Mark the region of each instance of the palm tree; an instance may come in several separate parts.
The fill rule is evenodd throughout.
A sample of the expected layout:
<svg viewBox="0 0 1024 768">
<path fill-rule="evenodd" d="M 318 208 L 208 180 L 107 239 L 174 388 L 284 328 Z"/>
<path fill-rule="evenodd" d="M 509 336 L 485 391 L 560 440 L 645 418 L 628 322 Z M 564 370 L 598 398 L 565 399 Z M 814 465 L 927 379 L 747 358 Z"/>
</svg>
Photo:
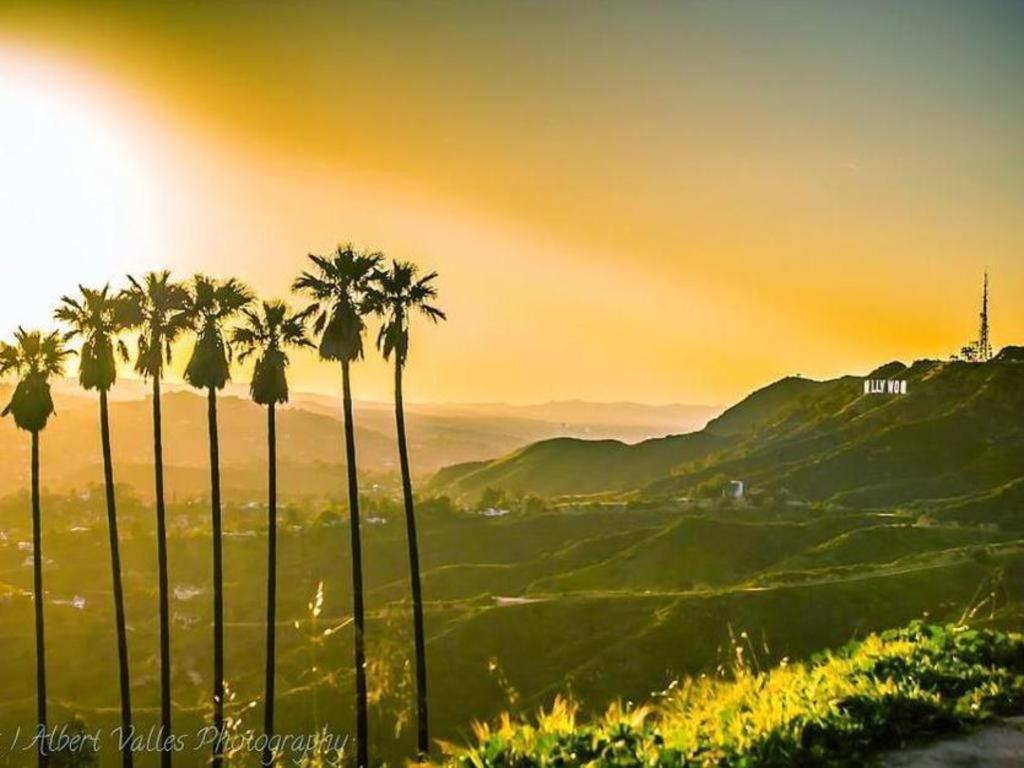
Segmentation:
<svg viewBox="0 0 1024 768">
<path fill-rule="evenodd" d="M 377 345 L 386 361 L 394 357 L 394 392 L 396 427 L 407 531 L 413 611 L 416 664 L 418 744 L 421 760 L 429 751 L 428 713 L 425 640 L 417 532 L 406 435 L 403 399 L 403 372 L 408 356 L 410 315 L 418 311 L 435 322 L 445 319 L 445 314 L 429 303 L 438 295 L 433 283 L 437 276 L 435 271 L 417 279 L 417 267 L 411 263 L 393 261 L 390 269 L 380 274 L 372 293 L 372 303 L 376 312 L 382 316 L 383 321 L 377 337 Z"/>
<path fill-rule="evenodd" d="M 313 266 L 312 272 L 304 272 L 293 282 L 293 290 L 309 294 L 314 300 L 305 312 L 314 317 L 313 333 L 320 336 L 319 353 L 321 359 L 340 362 L 342 371 L 344 424 L 351 538 L 356 704 L 356 728 L 357 768 L 368 768 L 368 724 L 366 670 L 364 637 L 365 627 L 359 511 L 359 494 L 349 365 L 363 356 L 364 317 L 369 311 L 370 286 L 376 278 L 382 254 L 359 252 L 349 245 L 337 247 L 330 257 L 308 254 Z"/>
<path fill-rule="evenodd" d="M 172 751 L 169 747 L 172 733 L 169 591 L 162 437 L 161 382 L 164 366 L 170 363 L 173 343 L 188 327 L 187 318 L 182 314 L 189 296 L 184 287 L 171 281 L 169 271 L 147 273 L 140 281 L 129 275 L 129 287 L 122 292 L 127 322 L 139 330 L 135 369 L 143 378 L 151 380 L 157 540 L 160 632 L 161 728 L 161 765 L 167 768 L 171 765 Z"/>
<path fill-rule="evenodd" d="M 3 416 L 12 415 L 17 427 L 31 433 L 31 492 L 33 539 L 33 586 L 35 617 L 37 693 L 37 723 L 39 738 L 38 766 L 46 766 L 48 757 L 46 749 L 47 721 L 45 645 L 43 603 L 41 521 L 41 510 L 39 484 L 39 434 L 45 427 L 54 410 L 49 381 L 50 377 L 63 373 L 64 360 L 69 354 L 64 347 L 63 338 L 56 332 L 45 336 L 38 332 L 27 332 L 19 327 L 13 345 L 0 344 L 0 376 L 12 371 L 20 377 L 11 400 L 2 412 Z"/>
<path fill-rule="evenodd" d="M 213 766 L 221 766 L 223 757 L 224 713 L 223 596 L 222 540 L 218 425 L 217 421 L 216 392 L 225 386 L 230 377 L 231 348 L 224 336 L 224 324 L 253 299 L 248 289 L 234 278 L 221 282 L 199 274 L 192 282 L 185 308 L 179 316 L 196 334 L 196 341 L 185 371 L 185 379 L 192 387 L 207 390 L 209 450 L 210 454 L 213 555 L 213 612 L 214 658 L 213 723 L 217 737 L 213 747 Z"/>
<path fill-rule="evenodd" d="M 99 391 L 101 440 L 117 638 L 121 708 L 122 762 L 125 767 L 134 764 L 130 740 L 133 735 L 127 637 L 112 461 L 108 404 L 108 392 L 117 378 L 115 348 L 127 359 L 127 348 L 117 336 L 126 326 L 124 301 L 110 293 L 108 285 L 99 290 L 80 287 L 80 298 L 62 297 L 60 306 L 54 313 L 56 319 L 70 326 L 67 338 L 80 337 L 83 343 L 79 353 L 79 382 L 84 389 Z"/>
<path fill-rule="evenodd" d="M 268 539 L 266 652 L 264 711 L 264 731 L 266 739 L 262 762 L 266 766 L 271 766 L 274 758 L 271 742 L 274 730 L 276 620 L 277 525 L 276 436 L 276 404 L 288 402 L 288 387 L 286 371 L 289 361 L 286 349 L 290 347 L 308 347 L 312 345 L 305 335 L 306 314 L 290 314 L 287 305 L 282 302 L 263 302 L 261 313 L 248 309 L 242 309 L 246 323 L 233 331 L 232 340 L 239 352 L 238 357 L 240 363 L 252 355 L 257 355 L 249 391 L 255 403 L 267 406 L 268 475 Z"/>
</svg>

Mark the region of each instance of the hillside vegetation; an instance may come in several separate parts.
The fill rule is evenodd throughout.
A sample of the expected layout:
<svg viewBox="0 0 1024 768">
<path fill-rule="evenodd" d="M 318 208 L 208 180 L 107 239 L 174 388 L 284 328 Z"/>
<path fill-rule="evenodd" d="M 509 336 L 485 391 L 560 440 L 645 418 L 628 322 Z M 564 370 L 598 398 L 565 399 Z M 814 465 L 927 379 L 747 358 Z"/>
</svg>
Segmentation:
<svg viewBox="0 0 1024 768">
<path fill-rule="evenodd" d="M 463 744 L 473 718 L 491 722 L 507 709 L 516 721 L 571 690 L 581 723 L 596 725 L 609 700 L 645 701 L 673 680 L 715 675 L 744 631 L 757 652 L 755 671 L 808 658 L 820 650 L 921 618 L 942 623 L 981 617 L 1006 630 L 1024 628 L 1024 530 L 1018 412 L 1021 364 L 999 361 L 982 365 L 923 363 L 906 370 L 911 392 L 904 397 L 865 397 L 857 379 L 785 384 L 756 393 L 703 432 L 631 445 L 607 441 L 547 440 L 494 462 L 452 468 L 441 474 L 450 490 L 462 477 L 470 504 L 425 494 L 417 505 L 433 734 Z M 348 529 L 345 506 L 310 492 L 317 482 L 342 480 L 334 466 L 299 463 L 281 472 L 278 668 L 282 731 L 306 733 L 325 723 L 341 733 L 352 730 L 351 587 L 347 574 Z M 112 618 L 109 571 L 95 553 L 106 546 L 103 500 L 98 493 L 45 497 L 46 619 L 59 643 L 48 657 L 55 723 L 81 717 L 90 729 L 114 725 L 117 711 L 115 654 L 107 641 Z M 374 681 L 370 737 L 376 753 L 394 762 L 412 753 L 407 552 L 402 510 L 391 487 L 366 485 L 363 524 L 368 653 Z M 176 727 L 193 731 L 203 723 L 210 679 L 209 505 L 184 493 L 168 505 L 175 668 Z M 227 675 L 234 698 L 228 709 L 241 728 L 254 728 L 262 688 L 266 507 L 236 493 L 224 507 Z M 32 610 L 28 497 L 0 498 L 0 637 L 6 645 L 0 668 L 7 692 L 0 725 L 4 733 L 32 720 Z M 134 697 L 143 729 L 155 723 L 157 634 L 153 510 L 121 488 L 119 511 Z M 234 432 L 223 453 L 232 460 L 264 450 L 240 400 L 224 397 L 224 418 Z M 598 496 L 549 499 L 505 497 L 500 514 L 477 505 L 470 494 L 500 476 L 523 492 L 559 496 L 569 488 Z M 281 416 L 282 442 L 337 429 L 327 413 L 299 408 Z M 699 498 L 715 476 L 748 480 L 748 504 Z M 119 450 L 148 451 L 118 417 L 149 417 L 142 400 L 114 414 Z M 167 397 L 176 420 L 202 421 L 201 399 Z M 79 415 L 68 402 L 53 424 L 95 422 L 94 408 L 85 400 Z M 638 744 L 650 745 L 663 714 L 661 697 L 656 712 L 636 726 Z M 204 473 L 204 455 L 189 455 L 176 440 L 171 456 Z M 326 437 L 295 451 L 303 461 L 328 441 Z M 88 666 L 80 663 L 81 647 L 101 648 Z M 240 464 L 231 463 L 225 482 L 238 483 Z M 44 447 L 64 439 L 48 430 Z M 601 489 L 611 483 L 620 489 L 606 499 Z M 905 482 L 925 491 L 910 499 Z"/>
<path fill-rule="evenodd" d="M 471 463 L 448 468 L 434 477 L 427 489 L 437 491 L 454 491 L 460 495 L 477 493 L 487 487 L 497 487 L 506 491 L 551 496 L 563 494 L 585 494 L 641 487 L 665 476 L 681 462 L 698 459 L 726 444 L 714 434 L 706 432 L 652 439 L 631 445 L 615 440 L 591 441 L 568 438 L 560 438 L 535 443 L 497 460 Z"/>
<path fill-rule="evenodd" d="M 907 379 L 907 395 L 865 395 L 862 378 L 849 376 L 822 382 L 789 377 L 754 393 L 709 423 L 703 431 L 634 444 L 564 440 L 538 443 L 499 459 L 436 475 L 431 490 L 472 498 L 488 487 L 547 496 L 634 491 L 646 498 L 672 498 L 713 493 L 725 479 L 742 479 L 752 493 L 859 508 L 916 505 L 938 519 L 1005 523 L 1006 510 L 1019 507 L 1024 469 L 1024 367 L 1010 348 L 988 363 L 919 361 L 910 366 L 892 362 L 869 375 L 873 378 Z"/>
<path fill-rule="evenodd" d="M 808 657 L 819 650 L 927 615 L 938 622 L 957 621 L 972 611 L 1007 628 L 1021 628 L 1024 540 L 1018 531 L 916 524 L 916 516 L 863 511 L 827 512 L 785 505 L 706 511 L 675 502 L 622 505 L 584 504 L 539 510 L 514 508 L 503 517 L 489 517 L 437 501 L 422 500 L 420 533 L 433 727 L 437 737 L 463 744 L 471 720 L 534 712 L 561 691 L 573 691 L 581 719 L 597 717 L 613 699 L 643 701 L 678 677 L 711 674 L 728 658 L 731 636 L 747 632 L 762 666 Z M 336 503 L 293 502 L 283 506 L 279 546 L 279 665 L 282 729 L 304 734 L 325 723 L 338 733 L 351 730 L 351 594 L 345 559 L 349 528 Z M 55 722 L 81 717 L 90 729 L 116 725 L 116 656 L 106 639 L 112 619 L 109 571 L 95 554 L 105 543 L 103 498 L 49 497 L 44 500 L 47 621 L 62 642 L 48 655 Z M 401 507 L 384 492 L 364 498 L 368 654 L 374 670 L 372 739 L 377 752 L 396 761 L 412 749 L 408 636 L 409 585 Z M 210 626 L 209 507 L 203 503 L 179 502 L 168 506 L 176 672 L 172 683 L 175 701 L 186 702 L 174 721 L 186 733 L 201 727 L 211 671 Z M 243 728 L 257 727 L 258 709 L 247 709 L 261 694 L 265 506 L 230 503 L 224 509 L 227 675 L 235 697 L 229 710 Z M 32 637 L 23 630 L 32 617 L 28 500 L 23 496 L 0 501 L 0 636 L 6 648 L 0 662 L 8 702 L 0 710 L 0 730 L 8 732 L 32 718 Z M 119 504 L 131 657 L 140 728 L 153 725 L 158 709 L 155 685 L 156 605 L 152 509 L 123 495 Z M 81 647 L 98 648 L 89 665 L 81 664 Z M 323 595 L 319 616 L 309 614 L 317 594 Z"/>
<path fill-rule="evenodd" d="M 686 678 L 641 707 L 614 703 L 600 719 L 582 720 L 574 704 L 559 697 L 552 708 L 529 720 L 505 716 L 494 725 L 476 724 L 476 745 L 463 749 L 448 747 L 448 763 L 468 768 L 496 766 L 671 766 L 717 768 L 777 768 L 798 766 L 862 766 L 876 752 L 964 729 L 998 715 L 1017 713 L 1024 707 L 1024 636 L 916 623 L 905 629 L 870 635 L 862 641 L 804 663 L 785 663 L 765 672 L 756 672 L 747 656 L 754 649 L 745 635 L 737 640 L 729 676 Z"/>
</svg>

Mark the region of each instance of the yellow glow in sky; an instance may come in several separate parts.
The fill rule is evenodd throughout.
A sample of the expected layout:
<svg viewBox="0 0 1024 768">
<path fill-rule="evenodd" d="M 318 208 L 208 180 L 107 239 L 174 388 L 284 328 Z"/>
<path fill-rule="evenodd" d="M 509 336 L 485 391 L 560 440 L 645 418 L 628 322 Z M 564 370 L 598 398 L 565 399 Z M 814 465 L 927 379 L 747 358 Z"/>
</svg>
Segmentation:
<svg viewBox="0 0 1024 768">
<path fill-rule="evenodd" d="M 997 345 L 1021 338 L 1024 310 L 1014 298 L 1024 286 L 1024 156 L 1019 9 L 998 2 L 957 5 L 937 14 L 934 3 L 823 5 L 780 0 L 776 3 L 599 5 L 583 16 L 558 3 L 263 6 L 254 14 L 239 6 L 105 5 L 102 14 L 59 3 L 14 4 L 0 14 L 0 252 L 8 278 L 0 287 L 0 327 L 45 323 L 60 292 L 154 266 L 238 276 L 268 296 L 284 296 L 306 253 L 349 241 L 436 269 L 449 324 L 416 329 L 408 386 L 411 399 L 467 401 L 583 399 L 726 403 L 784 374 L 827 376 L 869 369 L 890 359 L 948 355 L 973 335 L 982 270 L 993 272 L 993 332 Z M 338 372 L 300 356 L 294 366 L 295 388 L 334 391 Z M 369 359 L 356 378 L 357 396 L 382 399 L 390 393 L 386 366 Z"/>
<path fill-rule="evenodd" d="M 101 283 L 132 269 L 160 252 L 161 231 L 153 214 L 160 180 L 147 170 L 145 156 L 119 115 L 110 111 L 87 82 L 21 53 L 0 51 L 0 210 L 3 216 L 0 231 L 0 251 L 3 255 L 4 285 L 0 302 L 0 324 L 6 333 L 17 324 L 36 326 L 50 324 L 53 296 L 74 289 L 77 283 Z"/>
</svg>

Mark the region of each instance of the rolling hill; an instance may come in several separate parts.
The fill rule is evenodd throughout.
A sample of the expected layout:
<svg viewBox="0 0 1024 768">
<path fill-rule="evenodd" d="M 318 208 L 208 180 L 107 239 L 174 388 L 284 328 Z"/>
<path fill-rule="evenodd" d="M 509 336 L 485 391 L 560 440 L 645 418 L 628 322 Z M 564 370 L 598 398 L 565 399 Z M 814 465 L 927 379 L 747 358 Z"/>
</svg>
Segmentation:
<svg viewBox="0 0 1024 768">
<path fill-rule="evenodd" d="M 600 714 L 612 700 L 643 701 L 683 674 L 712 674 L 728 661 L 736 637 L 746 637 L 758 664 L 773 665 L 922 617 L 955 622 L 968 613 L 996 626 L 1023 626 L 1024 540 L 1019 420 L 1024 366 L 1003 357 L 985 365 L 934 363 L 888 364 L 877 375 L 907 378 L 907 396 L 865 396 L 859 377 L 822 382 L 788 378 L 749 396 L 699 432 L 639 442 L 546 439 L 492 461 L 463 462 L 435 474 L 432 487 L 469 495 L 489 485 L 542 495 L 593 494 L 548 505 L 512 505 L 507 515 L 492 516 L 436 500 L 418 505 L 433 729 L 439 739 L 466 741 L 469 721 L 535 710 L 566 690 L 582 702 L 581 714 Z M 281 507 L 279 672 L 283 731 L 308 732 L 324 722 L 339 732 L 350 732 L 352 685 L 348 528 L 338 504 L 318 498 L 289 498 Z M 109 571 L 103 556 L 105 521 L 102 500 L 93 493 L 44 497 L 48 627 L 52 627 L 53 716 L 58 723 L 79 715 L 91 727 L 109 727 L 117 718 Z M 225 396 L 223 414 L 232 445 L 224 447 L 235 497 L 225 503 L 225 597 L 232 715 L 251 728 L 261 691 L 266 511 L 251 489 L 262 489 L 260 413 L 244 399 Z M 366 636 L 374 690 L 371 736 L 376 751 L 395 763 L 410 753 L 409 586 L 405 531 L 394 489 L 369 485 L 363 542 L 368 623 Z M 203 721 L 211 668 L 208 506 L 185 496 L 169 503 L 175 656 L 174 691 L 177 728 L 194 731 Z M 5 733 L 32 718 L 30 517 L 24 493 L 0 498 L 0 638 L 5 645 L 0 672 L 9 689 L 0 724 Z M 145 501 L 125 496 L 119 508 L 135 699 L 144 728 L 153 723 L 157 709 L 154 518 Z M 281 473 L 285 487 L 309 491 L 337 479 L 318 443 L 338 443 L 332 405 L 297 402 L 280 420 L 292 463 Z M 91 467 L 95 404 L 80 398 L 64 400 L 43 445 L 58 452 L 43 466 L 49 480 Z M 205 482 L 201 398 L 171 394 L 175 467 Z M 116 403 L 117 450 L 148 480 L 148 403 L 138 398 Z M 744 478 L 752 491 L 749 505 L 689 501 L 713 477 Z M 359 423 L 368 457 L 390 453 L 386 408 L 362 408 Z M 486 433 L 485 421 L 434 413 L 436 428 L 420 433 L 421 446 L 440 445 L 441 427 Z M 9 433 L 1 444 L 20 463 L 23 438 Z M 80 663 L 82 647 L 98 649 L 89 665 Z M 317 593 L 324 597 L 322 614 L 310 613 Z"/>
<path fill-rule="evenodd" d="M 743 479 L 755 489 L 792 494 L 800 498 L 857 507 L 882 507 L 990 495 L 1024 476 L 1024 428 L 1018 416 L 1024 406 L 1024 365 L 998 359 L 985 363 L 919 361 L 908 367 L 891 363 L 867 378 L 899 378 L 907 381 L 907 395 L 866 395 L 860 378 L 843 377 L 798 400 L 757 425 L 728 450 L 708 459 L 703 466 L 681 465 L 670 476 L 646 488 L 647 495 L 685 492 L 715 473 Z"/>
<path fill-rule="evenodd" d="M 559 438 L 535 443 L 502 458 L 488 462 L 473 462 L 446 468 L 433 477 L 426 490 L 437 492 L 454 492 L 458 495 L 473 495 L 490 486 L 516 493 L 529 493 L 546 496 L 566 494 L 586 494 L 641 487 L 667 475 L 680 462 L 698 459 L 728 443 L 711 432 L 704 432 L 647 440 L 633 445 L 614 440 L 590 441 L 568 438 Z"/>
<path fill-rule="evenodd" d="M 908 381 L 906 395 L 864 394 L 863 377 L 847 376 L 820 382 L 790 376 L 752 394 L 696 432 L 629 445 L 613 441 L 591 442 L 567 439 L 537 443 L 496 460 L 446 468 L 432 478 L 431 491 L 471 498 L 489 487 L 548 496 L 634 491 L 647 498 L 690 496 L 727 479 L 743 479 L 753 494 L 783 494 L 792 498 L 864 508 L 930 503 L 936 514 L 966 518 L 995 512 L 1019 500 L 1024 469 L 1024 427 L 1018 417 L 1024 407 L 1024 369 L 1016 348 L 1007 348 L 991 361 L 982 364 L 921 360 L 910 366 L 891 362 L 865 377 Z"/>
<path fill-rule="evenodd" d="M 954 621 L 984 599 L 984 615 L 1016 627 L 1024 573 L 1024 541 L 1008 532 L 915 523 L 915 517 L 875 512 L 816 514 L 783 504 L 722 514 L 668 502 L 630 506 L 583 504 L 495 517 L 421 504 L 421 543 L 433 726 L 439 739 L 465 741 L 472 719 L 490 720 L 504 710 L 529 712 L 570 690 L 588 713 L 601 713 L 612 699 L 643 701 L 681 674 L 713 673 L 727 659 L 732 637 L 746 631 L 762 664 L 775 664 L 928 614 L 937 621 Z M 281 509 L 279 673 L 283 730 L 303 733 L 325 723 L 341 733 L 351 729 L 351 595 L 347 569 L 348 527 L 321 516 L 322 505 L 298 502 Z M 55 723 L 81 716 L 90 728 L 111 727 L 117 719 L 116 656 L 110 638 L 112 607 L 105 543 L 105 515 L 101 498 L 46 496 L 44 503 L 49 655 Z M 363 530 L 369 649 L 374 699 L 371 735 L 376 749 L 396 763 L 409 751 L 409 587 L 401 509 L 380 504 Z M 203 721 L 211 667 L 210 624 L 209 513 L 205 504 L 182 502 L 169 505 L 176 727 L 193 733 Z M 263 660 L 265 508 L 230 503 L 225 506 L 225 595 L 229 681 L 237 696 L 229 710 L 246 727 L 258 726 Z M 0 498 L 0 638 L 5 646 L 0 668 L 6 687 L 0 730 L 31 722 L 33 709 L 31 563 L 26 546 L 32 531 L 26 496 Z M 151 508 L 124 497 L 119 509 L 135 700 L 141 727 L 148 728 L 158 713 L 154 520 Z M 312 617 L 310 603 L 322 591 L 323 613 Z M 95 649 L 83 665 L 81 648 Z"/>
</svg>

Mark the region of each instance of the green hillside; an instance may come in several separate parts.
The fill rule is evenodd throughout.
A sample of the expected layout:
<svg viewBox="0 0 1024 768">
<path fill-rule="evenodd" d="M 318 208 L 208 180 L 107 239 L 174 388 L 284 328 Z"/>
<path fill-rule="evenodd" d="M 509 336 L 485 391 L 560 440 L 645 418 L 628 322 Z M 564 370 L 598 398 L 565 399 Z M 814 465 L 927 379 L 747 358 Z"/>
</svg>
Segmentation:
<svg viewBox="0 0 1024 768">
<path fill-rule="evenodd" d="M 836 379 L 828 389 L 794 404 L 781 416 L 704 465 L 677 466 L 674 475 L 650 486 L 647 494 L 684 493 L 714 473 L 744 479 L 751 488 L 791 494 L 807 500 L 822 500 L 853 507 L 880 507 L 960 497 L 985 496 L 1024 475 L 1024 426 L 1018 417 L 1024 407 L 1024 365 L 996 360 L 984 364 L 920 361 L 897 372 L 891 364 L 883 374 L 908 380 L 907 395 L 864 395 L 860 379 Z"/>
<path fill-rule="evenodd" d="M 865 396 L 859 379 L 802 383 L 789 379 L 751 396 L 702 432 L 639 443 L 561 439 L 538 442 L 497 461 L 460 464 L 438 473 L 418 507 L 433 733 L 443 739 L 466 744 L 472 720 L 491 720 L 506 710 L 522 716 L 571 691 L 583 723 L 616 700 L 645 701 L 680 676 L 712 674 L 729 661 L 733 638 L 747 633 L 759 670 L 920 618 L 956 622 L 967 616 L 1006 628 L 1024 628 L 1024 538 L 1019 423 L 1024 365 L 1004 361 L 981 365 L 926 363 L 885 369 L 911 381 L 907 396 Z M 282 468 L 279 671 L 282 730 L 307 732 L 324 723 L 341 732 L 351 731 L 351 637 L 347 510 L 324 493 L 310 494 L 335 465 L 312 466 L 307 446 Z M 116 660 L 108 639 L 112 620 L 109 577 L 102 500 L 94 494 L 48 495 L 43 504 L 48 626 L 57 638 L 50 659 L 55 722 L 80 717 L 92 728 L 116 723 Z M 409 580 L 402 509 L 390 487 L 366 485 L 363 537 L 368 622 L 366 638 L 374 688 L 371 736 L 375 751 L 395 763 L 410 754 Z M 176 724 L 194 730 L 206 718 L 210 675 L 209 508 L 203 500 L 182 495 L 169 506 Z M 261 686 L 266 540 L 263 504 L 236 495 L 224 508 L 228 678 L 241 727 L 256 727 Z M 0 642 L 0 673 L 8 692 L 0 709 L 0 730 L 7 732 L 32 720 L 31 569 L 27 566 L 30 517 L 24 493 L 0 501 Z M 153 724 L 157 710 L 153 511 L 124 491 L 119 505 L 132 669 L 140 726 Z M 225 419 L 236 433 L 224 455 L 237 458 L 260 449 L 245 401 L 225 398 Z M 299 440 L 337 428 L 328 414 L 298 410 L 282 420 L 283 440 Z M 510 490 L 506 514 L 489 517 L 470 503 L 430 497 L 438 490 L 473 501 L 488 486 Z M 749 499 L 737 505 L 706 492 L 719 477 L 746 479 Z M 226 483 L 259 483 L 262 465 L 253 460 L 243 481 L 241 463 L 230 463 Z M 200 401 L 170 399 L 185 425 L 201 419 Z M 60 418 L 82 424 L 95 419 L 91 404 L 67 405 Z M 175 458 L 203 481 L 203 458 L 180 449 Z M 125 436 L 119 450 L 146 453 L 145 431 Z M 118 418 L 145 418 L 144 402 L 124 404 Z M 514 497 L 518 493 L 558 497 L 544 504 Z M 85 666 L 76 648 L 100 649 Z M 322 612 L 310 615 L 318 591 L 323 595 Z"/>
<path fill-rule="evenodd" d="M 820 382 L 798 377 L 787 377 L 752 393 L 741 402 L 710 421 L 706 427 L 707 431 L 723 436 L 733 436 L 751 433 L 763 425 L 769 424 L 781 414 L 791 409 L 805 398 L 811 398 L 830 388 L 834 382 Z"/>
<path fill-rule="evenodd" d="M 526 714 L 570 689 L 579 702 L 581 717 L 599 713 L 614 699 L 645 701 L 677 676 L 714 672 L 728 656 L 730 637 L 745 631 L 757 649 L 758 665 L 805 658 L 816 651 L 927 615 L 938 621 L 955 621 L 970 611 L 1010 627 L 1023 626 L 1015 611 L 1024 597 L 1024 540 L 1007 532 L 913 522 L 870 511 L 824 513 L 783 504 L 724 511 L 671 502 L 636 504 L 580 504 L 488 517 L 435 501 L 419 505 L 433 731 L 439 738 L 465 743 L 473 719 L 490 720 L 505 710 Z M 351 728 L 351 630 L 347 524 L 331 504 L 290 503 L 281 510 L 279 667 L 283 729 L 306 733 L 319 722 L 344 733 Z M 59 639 L 49 656 L 55 722 L 81 717 L 92 729 L 116 723 L 116 658 L 108 640 L 112 620 L 109 571 L 106 567 L 104 513 L 100 499 L 48 496 L 44 501 L 48 625 Z M 372 739 L 378 752 L 396 761 L 410 753 L 408 570 L 400 505 L 385 495 L 367 496 L 363 542 L 369 621 L 366 637 L 374 674 Z M 170 560 L 174 623 L 176 725 L 193 731 L 205 717 L 210 672 L 209 511 L 205 504 L 181 502 L 170 506 Z M 231 503 L 224 510 L 228 680 L 236 697 L 230 709 L 244 727 L 256 726 L 262 678 L 266 509 Z M 0 663 L 6 694 L 0 713 L 0 731 L 32 722 L 31 570 L 26 564 L 30 519 L 24 495 L 0 501 L 0 600 L 0 636 L 5 648 Z M 156 716 L 155 560 L 152 510 L 125 496 L 119 504 L 133 679 L 140 726 L 152 725 Z M 323 613 L 312 618 L 309 607 L 322 583 Z M 82 665 L 82 647 L 98 650 Z"/>
<path fill-rule="evenodd" d="M 575 570 L 565 569 L 557 575 L 535 582 L 529 589 L 535 592 L 561 592 L 584 591 L 595 583 L 611 590 L 639 590 L 721 585 L 743 581 L 773 564 L 796 554 L 834 540 L 842 534 L 872 524 L 871 519 L 860 516 L 831 517 L 809 522 L 776 522 L 753 523 L 710 518 L 685 516 L 605 559 Z"/>
<path fill-rule="evenodd" d="M 704 430 L 698 433 L 648 440 L 632 445 L 613 440 L 595 441 L 561 438 L 535 443 L 497 460 L 452 467 L 435 475 L 427 487 L 430 491 L 472 496 L 491 486 L 515 493 L 529 493 L 547 496 L 629 490 L 649 484 L 666 475 L 678 464 L 698 459 L 727 444 L 727 440 Z"/>
<path fill-rule="evenodd" d="M 880 524 L 869 523 L 849 530 L 822 543 L 776 563 L 771 570 L 809 570 L 839 566 L 892 563 L 915 555 L 991 544 L 1014 539 L 1016 534 L 970 528 L 913 525 L 906 522 L 896 523 L 884 522 Z"/>
<path fill-rule="evenodd" d="M 989 363 L 919 361 L 910 366 L 892 362 L 871 373 L 870 378 L 899 378 L 908 381 L 907 395 L 864 394 L 862 378 L 849 376 L 823 382 L 789 377 L 754 393 L 710 422 L 704 431 L 631 445 L 565 439 L 536 444 L 494 461 L 434 476 L 432 490 L 471 498 L 487 487 L 549 496 L 639 490 L 645 498 L 671 498 L 705 494 L 726 479 L 742 479 L 754 497 L 775 496 L 861 508 L 933 503 L 945 519 L 994 521 L 1016 507 L 1024 470 L 1024 427 L 1018 415 L 1024 410 L 1024 367 L 1010 347 Z"/>
</svg>

